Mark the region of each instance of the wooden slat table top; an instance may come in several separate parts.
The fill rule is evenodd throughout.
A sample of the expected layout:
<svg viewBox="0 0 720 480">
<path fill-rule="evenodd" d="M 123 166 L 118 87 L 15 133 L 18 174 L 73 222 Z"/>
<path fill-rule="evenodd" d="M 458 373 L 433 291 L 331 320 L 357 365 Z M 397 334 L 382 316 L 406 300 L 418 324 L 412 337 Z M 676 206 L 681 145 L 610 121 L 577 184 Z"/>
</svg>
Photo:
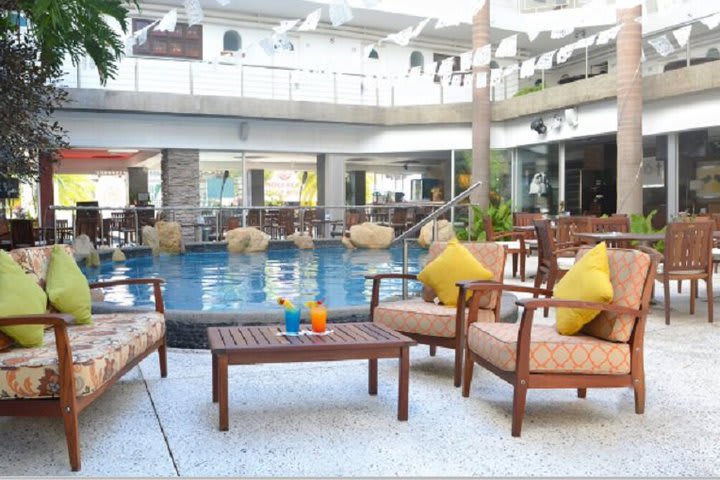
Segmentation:
<svg viewBox="0 0 720 480">
<path fill-rule="evenodd" d="M 373 347 L 400 347 L 417 345 L 414 340 L 383 326 L 369 322 L 362 323 L 351 323 L 327 324 L 333 333 L 324 336 L 314 335 L 286 336 L 277 334 L 284 330 L 282 325 L 256 326 L 209 327 L 207 331 L 210 349 L 214 352 L 223 353 L 239 352 L 248 353 L 269 353 L 279 351 L 346 350 Z"/>
</svg>

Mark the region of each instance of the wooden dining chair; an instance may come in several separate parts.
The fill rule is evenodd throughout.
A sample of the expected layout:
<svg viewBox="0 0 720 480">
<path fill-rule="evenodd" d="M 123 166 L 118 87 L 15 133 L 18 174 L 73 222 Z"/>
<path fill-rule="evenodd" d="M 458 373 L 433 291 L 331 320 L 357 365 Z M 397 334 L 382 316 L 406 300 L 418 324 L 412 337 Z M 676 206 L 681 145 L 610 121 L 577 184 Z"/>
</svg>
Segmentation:
<svg viewBox="0 0 720 480">
<path fill-rule="evenodd" d="M 612 232 L 623 233 L 630 233 L 630 219 L 626 216 L 613 216 L 611 217 L 592 217 L 590 220 L 590 228 L 592 233 L 608 233 Z M 610 240 L 606 241 L 608 248 L 631 248 L 631 244 L 627 241 L 619 241 Z"/>
<path fill-rule="evenodd" d="M 486 237 L 486 241 L 491 242 L 497 242 L 506 248 L 506 255 L 512 256 L 512 276 L 516 277 L 519 269 L 521 282 L 525 282 L 525 267 L 527 252 L 525 245 L 525 233 L 508 231 L 495 233 L 491 217 L 487 215 L 483 218 Z"/>
<path fill-rule="evenodd" d="M 541 213 L 515 212 L 513 214 L 513 227 L 532 227 L 535 220 L 543 220 L 545 216 Z M 528 256 L 534 251 L 538 250 L 537 239 L 534 230 L 533 231 L 525 232 L 525 244 Z"/>
<path fill-rule="evenodd" d="M 555 248 L 562 249 L 580 246 L 579 240 L 575 237 L 575 233 L 592 233 L 591 220 L 593 217 L 587 216 L 559 216 L 556 221 L 556 225 Z"/>
<path fill-rule="evenodd" d="M 668 224 L 665 236 L 665 246 L 663 262 L 658 272 L 658 280 L 662 281 L 664 289 L 665 323 L 670 325 L 670 281 L 690 280 L 690 314 L 694 314 L 699 280 L 704 280 L 706 285 L 708 304 L 708 321 L 713 323 L 713 290 L 712 245 L 714 222 L 699 219 L 693 222 L 675 222 Z"/>
<path fill-rule="evenodd" d="M 33 224 L 33 220 L 27 219 L 10 219 L 10 225 L 11 247 L 13 249 L 25 247 L 31 247 L 35 246 L 35 242 Z"/>
</svg>

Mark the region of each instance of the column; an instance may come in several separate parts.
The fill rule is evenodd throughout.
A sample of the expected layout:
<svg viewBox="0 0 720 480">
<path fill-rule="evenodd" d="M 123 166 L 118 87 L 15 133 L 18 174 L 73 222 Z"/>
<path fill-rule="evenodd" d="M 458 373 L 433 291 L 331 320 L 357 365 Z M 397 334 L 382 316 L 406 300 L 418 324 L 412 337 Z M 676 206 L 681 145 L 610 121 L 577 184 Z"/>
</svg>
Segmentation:
<svg viewBox="0 0 720 480">
<path fill-rule="evenodd" d="M 482 180 L 483 184 L 476 189 L 471 196 L 471 202 L 485 208 L 489 205 L 490 159 L 490 135 L 491 117 L 489 77 L 485 88 L 477 88 L 473 82 L 472 147 L 472 184 Z M 488 0 L 485 4 L 476 14 L 473 19 L 473 49 L 480 48 L 490 43 L 490 1 Z M 474 73 L 489 74 L 489 65 L 473 68 Z"/>
<path fill-rule="evenodd" d="M 54 224 L 54 212 L 49 207 L 54 204 L 54 188 L 53 179 L 55 164 L 51 154 L 47 152 L 40 153 L 39 164 L 39 204 L 38 219 L 41 226 L 46 227 L 52 227 Z"/>
<path fill-rule="evenodd" d="M 195 149 L 162 149 L 161 174 L 163 206 L 168 207 L 181 206 L 198 207 L 200 202 L 199 177 L 199 151 Z M 194 225 L 197 212 L 179 210 L 174 213 L 175 220 L 181 224 L 184 242 L 192 242 L 195 238 Z M 169 214 L 167 218 L 173 218 Z"/>
<path fill-rule="evenodd" d="M 350 178 L 350 183 L 352 187 L 352 198 L 351 203 L 355 205 L 365 205 L 366 201 L 366 171 L 353 171 L 349 172 Z"/>
<path fill-rule="evenodd" d="M 634 20 L 642 15 L 642 6 L 638 5 L 632 8 L 618 9 L 617 14 L 618 21 L 622 26 L 617 39 L 617 102 L 618 106 L 617 155 L 617 213 L 643 213 L 643 196 L 639 175 L 643 155 L 642 146 L 642 76 L 641 57 L 642 25 Z"/>
<path fill-rule="evenodd" d="M 323 205 L 338 206 L 345 205 L 345 160 L 342 156 L 327 154 L 318 154 L 317 159 L 318 205 L 325 206 Z M 326 212 L 330 215 L 330 220 L 341 220 L 343 217 L 343 212 L 338 209 L 333 209 Z"/>
<path fill-rule="evenodd" d="M 249 182 L 248 191 L 250 194 L 250 206 L 264 206 L 264 170 L 260 169 L 254 169 L 249 171 Z"/>
<path fill-rule="evenodd" d="M 145 194 L 149 193 L 148 178 L 148 170 L 142 167 L 127 167 L 128 179 L 128 196 L 130 204 L 137 204 L 138 200 L 138 194 Z"/>
</svg>

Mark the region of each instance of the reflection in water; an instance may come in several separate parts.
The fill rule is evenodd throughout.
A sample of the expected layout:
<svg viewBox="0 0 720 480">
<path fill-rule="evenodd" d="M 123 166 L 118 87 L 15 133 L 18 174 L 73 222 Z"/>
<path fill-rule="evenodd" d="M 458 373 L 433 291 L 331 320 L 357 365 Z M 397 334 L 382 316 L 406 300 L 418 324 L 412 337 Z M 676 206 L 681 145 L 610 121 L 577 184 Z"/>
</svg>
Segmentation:
<svg viewBox="0 0 720 480">
<path fill-rule="evenodd" d="M 303 302 L 314 299 L 325 299 L 331 307 L 357 306 L 369 304 L 372 284 L 364 279 L 365 275 L 402 271 L 402 249 L 348 251 L 343 248 L 330 247 L 311 250 L 281 249 L 259 253 L 230 255 L 226 252 L 194 253 L 176 256 L 144 257 L 130 259 L 122 263 L 105 263 L 99 268 L 83 268 L 90 281 L 124 278 L 158 277 L 165 278 L 164 297 L 167 309 L 220 311 L 269 310 L 276 308 L 276 298 L 280 296 Z M 153 306 L 152 288 L 144 286 L 130 286 L 111 289 L 106 292 L 106 301 L 126 306 Z M 417 273 L 424 262 L 426 251 L 416 248 L 410 248 L 409 273 Z M 399 296 L 402 288 L 402 281 L 383 281 L 382 297 Z M 411 291 L 418 291 L 419 285 L 414 282 L 410 284 Z"/>
</svg>

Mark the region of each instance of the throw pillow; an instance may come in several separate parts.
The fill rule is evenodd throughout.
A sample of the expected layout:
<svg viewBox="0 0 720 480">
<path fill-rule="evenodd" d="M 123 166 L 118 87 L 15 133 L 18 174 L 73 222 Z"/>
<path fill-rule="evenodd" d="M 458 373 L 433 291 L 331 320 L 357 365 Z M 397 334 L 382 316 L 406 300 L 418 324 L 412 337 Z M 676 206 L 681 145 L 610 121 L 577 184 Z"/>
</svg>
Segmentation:
<svg viewBox="0 0 720 480">
<path fill-rule="evenodd" d="M 41 314 L 46 313 L 47 297 L 45 293 L 22 269 L 6 252 L 0 250 L 0 317 Z M 15 341 L 20 347 L 35 347 L 43 345 L 44 325 L 17 325 L 13 326 L 0 327 L 0 331 Z"/>
<path fill-rule="evenodd" d="M 610 303 L 613 298 L 613 289 L 610 279 L 608 258 L 606 245 L 603 241 L 593 248 L 579 260 L 570 269 L 555 287 L 553 296 L 558 299 Z M 583 326 L 593 320 L 600 312 L 596 310 L 567 308 L 558 308 L 556 315 L 556 330 L 563 335 L 573 335 L 579 332 Z"/>
<path fill-rule="evenodd" d="M 442 253 L 425 267 L 418 275 L 418 279 L 426 285 L 432 288 L 441 302 L 446 305 L 453 306 L 457 304 L 458 289 L 456 282 L 471 280 L 489 280 L 493 278 L 493 273 L 486 268 L 463 246 L 455 239 L 451 239 Z"/>
<path fill-rule="evenodd" d="M 47 275 L 46 290 L 51 305 L 60 312 L 73 315 L 77 324 L 91 324 L 91 299 L 89 286 L 86 278 L 79 268 L 74 258 L 67 253 L 61 246 L 55 245 L 52 251 Z"/>
</svg>

